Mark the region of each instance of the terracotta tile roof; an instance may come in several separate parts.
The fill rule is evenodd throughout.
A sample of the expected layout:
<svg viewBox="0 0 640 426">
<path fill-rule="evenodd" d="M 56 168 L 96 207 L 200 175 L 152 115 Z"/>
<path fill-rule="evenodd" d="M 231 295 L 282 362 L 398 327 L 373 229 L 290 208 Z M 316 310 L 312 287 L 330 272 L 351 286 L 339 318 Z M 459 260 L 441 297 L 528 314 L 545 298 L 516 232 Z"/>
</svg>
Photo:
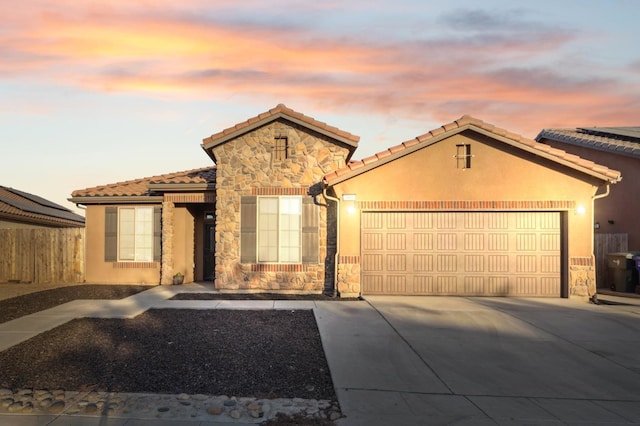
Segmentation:
<svg viewBox="0 0 640 426">
<path fill-rule="evenodd" d="M 225 142 L 241 134 L 281 117 L 289 118 L 290 120 L 299 122 L 304 125 L 310 126 L 323 133 L 329 135 L 350 145 L 355 149 L 360 138 L 352 134 L 307 116 L 287 107 L 283 104 L 278 104 L 277 106 L 264 113 L 258 115 L 212 135 L 203 140 L 203 148 L 208 149 Z"/>
<path fill-rule="evenodd" d="M 85 222 L 85 218 L 64 207 L 38 196 L 11 188 L 0 186 L 0 218 L 6 220 L 47 226 L 60 227 L 83 227 Z"/>
<path fill-rule="evenodd" d="M 74 191 L 71 197 L 103 197 L 126 196 L 147 196 L 154 195 L 149 186 L 152 184 L 214 184 L 216 175 L 215 166 L 190 170 L 137 179 L 89 188 Z"/>
<path fill-rule="evenodd" d="M 635 127 L 599 128 L 589 128 L 563 129 L 555 128 L 543 129 L 536 138 L 537 142 L 543 139 L 553 140 L 573 145 L 596 150 L 610 152 L 615 154 L 637 158 L 640 158 L 640 127 Z"/>
<path fill-rule="evenodd" d="M 351 161 L 343 168 L 330 173 L 324 176 L 325 184 L 332 185 L 340 182 L 408 154 L 416 150 L 467 129 L 472 128 L 493 137 L 499 137 L 501 141 L 536 154 L 596 176 L 606 181 L 615 182 L 621 180 L 621 173 L 577 156 L 510 132 L 468 115 L 464 115 L 459 119 L 428 132 L 424 134 L 359 161 Z"/>
</svg>

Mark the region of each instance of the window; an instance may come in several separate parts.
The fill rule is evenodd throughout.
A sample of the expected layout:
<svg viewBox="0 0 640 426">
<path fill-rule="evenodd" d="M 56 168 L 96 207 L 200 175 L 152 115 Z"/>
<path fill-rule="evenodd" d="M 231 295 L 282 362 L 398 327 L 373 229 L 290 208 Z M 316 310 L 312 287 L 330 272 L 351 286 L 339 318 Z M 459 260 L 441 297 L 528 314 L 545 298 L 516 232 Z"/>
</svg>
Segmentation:
<svg viewBox="0 0 640 426">
<path fill-rule="evenodd" d="M 318 263 L 318 210 L 311 197 L 291 196 L 244 196 L 241 200 L 241 263 Z"/>
<path fill-rule="evenodd" d="M 119 208 L 118 244 L 119 260 L 124 261 L 153 261 L 153 208 L 149 207 L 139 207 L 137 208 Z"/>
<path fill-rule="evenodd" d="M 301 197 L 258 197 L 258 262 L 300 263 L 301 251 L 301 218 L 302 212 Z"/>
<path fill-rule="evenodd" d="M 455 157 L 457 162 L 457 168 L 462 169 L 466 169 L 471 168 L 471 157 L 472 159 L 471 150 L 471 146 L 468 144 L 459 144 L 455 146 L 457 150 Z"/>
<path fill-rule="evenodd" d="M 105 207 L 105 262 L 152 262 L 160 260 L 160 244 L 161 234 L 160 225 L 161 211 L 159 207 Z"/>
<path fill-rule="evenodd" d="M 285 136 L 277 136 L 274 141 L 274 145 L 273 149 L 272 158 L 273 161 L 280 161 L 284 160 L 288 158 L 288 138 Z"/>
</svg>

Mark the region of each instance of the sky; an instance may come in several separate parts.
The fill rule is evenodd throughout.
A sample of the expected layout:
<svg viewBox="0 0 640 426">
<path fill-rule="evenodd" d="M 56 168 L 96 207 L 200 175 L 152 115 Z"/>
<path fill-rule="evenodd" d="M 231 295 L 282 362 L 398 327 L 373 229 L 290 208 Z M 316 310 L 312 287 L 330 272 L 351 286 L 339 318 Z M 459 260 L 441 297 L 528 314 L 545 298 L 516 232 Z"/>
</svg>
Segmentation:
<svg viewBox="0 0 640 426">
<path fill-rule="evenodd" d="M 343 0 L 310 1 L 276 0 L 32 0 L 26 1 L 0 0 L 0 185 L 30 192 L 74 210 L 68 199 L 73 190 L 149 176 L 213 165 L 200 146 L 202 139 L 284 103 L 287 107 L 361 137 L 354 159 L 361 159 L 417 136 L 467 114 L 532 139 L 545 127 L 640 126 L 640 24 L 640 0 L 549 0 L 525 1 L 499 0 Z"/>
</svg>

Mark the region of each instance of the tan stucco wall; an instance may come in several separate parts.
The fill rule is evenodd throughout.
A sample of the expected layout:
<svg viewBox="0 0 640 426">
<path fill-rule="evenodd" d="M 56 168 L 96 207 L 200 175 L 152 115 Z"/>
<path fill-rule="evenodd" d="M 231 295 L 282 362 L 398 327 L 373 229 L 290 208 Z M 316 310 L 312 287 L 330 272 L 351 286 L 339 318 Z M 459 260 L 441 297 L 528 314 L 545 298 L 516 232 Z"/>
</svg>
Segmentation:
<svg viewBox="0 0 640 426">
<path fill-rule="evenodd" d="M 533 161 L 541 161 L 534 156 L 512 148 L 481 135 L 467 131 L 441 141 L 334 186 L 334 191 L 339 198 L 344 194 L 355 194 L 357 199 L 355 206 L 359 208 L 364 201 L 514 201 L 512 211 L 520 209 L 518 201 L 566 201 L 569 206 L 584 206 L 585 212 L 581 215 L 577 214 L 574 208 L 566 208 L 568 220 L 568 258 L 593 258 L 593 230 L 591 222 L 592 207 L 591 198 L 598 188 L 594 184 L 601 182 L 583 175 L 578 176 L 574 171 L 542 159 L 543 166 Z M 360 256 L 360 209 L 351 214 L 347 210 L 354 203 L 343 201 L 340 207 L 340 256 Z M 471 168 L 464 170 L 456 168 L 456 144 L 471 143 Z M 594 283 L 588 282 L 588 286 L 593 287 Z M 593 267 L 589 271 L 593 276 Z"/>
<path fill-rule="evenodd" d="M 595 230 L 596 233 L 628 233 L 628 249 L 640 251 L 640 159 L 618 155 L 604 151 L 593 150 L 542 138 L 541 142 L 577 155 L 621 172 L 623 180 L 611 186 L 609 196 L 595 201 L 595 213 L 594 222 L 599 223 L 600 228 Z"/>
<path fill-rule="evenodd" d="M 114 267 L 114 263 L 104 261 L 104 256 L 105 240 L 104 236 L 105 228 L 105 206 L 101 205 L 88 205 L 86 212 L 86 283 L 137 284 L 158 284 L 160 279 L 160 266 L 156 263 L 154 267 L 136 268 Z M 119 266 L 127 266 L 123 264 Z"/>
<path fill-rule="evenodd" d="M 174 210 L 174 232 L 173 236 L 174 240 L 173 245 L 173 274 L 180 272 L 184 274 L 184 283 L 194 282 L 194 269 L 195 265 L 194 252 L 194 225 L 195 219 L 185 206 L 176 206 Z"/>
</svg>

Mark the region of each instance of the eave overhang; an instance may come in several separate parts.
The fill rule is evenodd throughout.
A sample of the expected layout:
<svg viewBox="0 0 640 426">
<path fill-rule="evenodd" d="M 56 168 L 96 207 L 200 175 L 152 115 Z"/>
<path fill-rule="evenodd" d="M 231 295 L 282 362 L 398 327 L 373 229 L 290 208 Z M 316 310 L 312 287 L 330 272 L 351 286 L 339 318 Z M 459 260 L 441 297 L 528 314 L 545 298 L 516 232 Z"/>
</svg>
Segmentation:
<svg viewBox="0 0 640 426">
<path fill-rule="evenodd" d="M 97 197 L 93 196 L 81 197 L 74 197 L 68 198 L 68 201 L 81 205 L 104 204 L 159 204 L 163 202 L 164 197 L 161 195 L 159 196 L 105 196 Z"/>
</svg>

